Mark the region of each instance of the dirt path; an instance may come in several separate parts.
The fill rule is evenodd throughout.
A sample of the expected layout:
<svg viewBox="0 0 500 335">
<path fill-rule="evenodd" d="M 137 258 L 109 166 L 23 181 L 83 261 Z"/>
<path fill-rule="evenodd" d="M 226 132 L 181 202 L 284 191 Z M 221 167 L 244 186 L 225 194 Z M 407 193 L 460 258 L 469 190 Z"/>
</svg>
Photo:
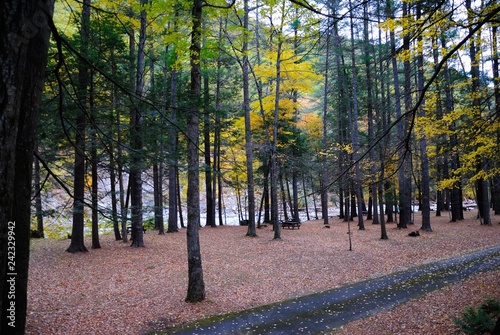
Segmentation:
<svg viewBox="0 0 500 335">
<path fill-rule="evenodd" d="M 224 334 L 324 334 L 329 333 L 347 323 L 390 308 L 396 305 L 445 286 L 465 279 L 472 275 L 487 271 L 500 269 L 500 244 L 490 248 L 465 255 L 427 264 L 385 276 L 360 282 L 335 289 L 237 313 L 199 321 L 181 328 L 156 332 L 155 334 L 203 334 L 207 335 Z"/>
</svg>

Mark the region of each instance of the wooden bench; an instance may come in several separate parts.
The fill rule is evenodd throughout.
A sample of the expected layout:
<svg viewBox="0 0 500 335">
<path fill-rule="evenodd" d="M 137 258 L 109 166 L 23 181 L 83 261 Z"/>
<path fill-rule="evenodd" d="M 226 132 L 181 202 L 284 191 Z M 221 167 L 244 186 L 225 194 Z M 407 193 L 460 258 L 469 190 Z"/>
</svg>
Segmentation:
<svg viewBox="0 0 500 335">
<path fill-rule="evenodd" d="M 295 229 L 296 226 L 299 230 L 301 223 L 299 221 L 291 220 L 286 220 L 284 221 L 280 221 L 280 223 L 282 227 L 283 228 L 287 227 L 289 229 Z"/>
</svg>

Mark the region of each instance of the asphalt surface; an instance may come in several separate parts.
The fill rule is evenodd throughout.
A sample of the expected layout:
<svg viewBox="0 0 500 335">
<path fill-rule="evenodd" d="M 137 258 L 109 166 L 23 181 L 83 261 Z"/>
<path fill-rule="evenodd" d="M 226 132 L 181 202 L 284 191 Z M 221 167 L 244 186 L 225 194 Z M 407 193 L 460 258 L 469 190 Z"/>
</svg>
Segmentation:
<svg viewBox="0 0 500 335">
<path fill-rule="evenodd" d="M 202 334 L 208 335 L 223 334 L 327 334 L 347 323 L 390 308 L 396 305 L 464 279 L 473 274 L 500 269 L 500 244 L 489 248 L 462 256 L 430 263 L 385 276 L 360 282 L 319 293 L 235 313 L 215 317 L 203 320 L 178 328 L 167 329 L 154 334 L 183 334 L 187 335 Z"/>
</svg>

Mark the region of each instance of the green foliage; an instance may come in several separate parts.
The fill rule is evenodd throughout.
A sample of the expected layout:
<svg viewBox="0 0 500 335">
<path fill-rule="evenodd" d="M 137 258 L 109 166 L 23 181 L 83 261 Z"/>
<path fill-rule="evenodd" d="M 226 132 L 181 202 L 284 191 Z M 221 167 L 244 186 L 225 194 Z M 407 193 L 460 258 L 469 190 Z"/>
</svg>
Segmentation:
<svg viewBox="0 0 500 335">
<path fill-rule="evenodd" d="M 455 317 L 454 322 L 458 328 L 456 332 L 461 333 L 477 335 L 486 334 L 490 334 L 494 328 L 497 320 L 500 316 L 500 300 L 488 297 L 483 303 L 476 308 L 470 306 L 465 308 L 460 317 Z"/>
</svg>

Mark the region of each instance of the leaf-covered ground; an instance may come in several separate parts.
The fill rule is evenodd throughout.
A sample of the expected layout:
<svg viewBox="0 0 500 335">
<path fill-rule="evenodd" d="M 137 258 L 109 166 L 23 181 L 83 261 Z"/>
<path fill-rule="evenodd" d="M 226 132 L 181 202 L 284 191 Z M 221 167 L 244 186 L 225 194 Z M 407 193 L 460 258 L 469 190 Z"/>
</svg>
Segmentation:
<svg viewBox="0 0 500 335">
<path fill-rule="evenodd" d="M 439 218 L 432 216 L 432 233 L 421 232 L 420 237 L 409 237 L 407 233 L 420 227 L 418 213 L 415 225 L 401 231 L 392 223 L 388 224 L 389 240 L 380 240 L 380 227 L 368 221 L 364 231 L 357 230 L 356 223 L 351 222 L 353 251 L 349 251 L 347 223 L 331 218 L 330 228 L 324 228 L 321 221 L 304 222 L 299 230 L 282 229 L 282 240 L 273 240 L 271 227 L 259 229 L 257 238 L 245 237 L 246 227 L 201 228 L 200 232 L 201 248 L 207 298 L 203 303 L 189 304 L 184 302 L 187 286 L 187 259 L 185 230 L 161 236 L 152 231 L 145 234 L 146 248 L 132 248 L 107 236 L 101 237 L 101 248 L 82 254 L 70 254 L 65 251 L 70 241 L 32 240 L 29 286 L 27 334 L 136 334 L 217 314 L 240 310 L 332 288 L 366 278 L 372 278 L 419 264 L 464 253 L 500 243 L 500 227 L 498 216 L 493 216 L 493 226 L 481 226 L 473 211 L 465 213 L 467 220 L 451 223 L 447 215 Z M 473 277 L 465 282 L 451 286 L 372 317 L 349 324 L 342 330 L 344 334 L 449 334 L 455 329 L 451 320 L 464 306 L 480 303 L 486 293 L 500 298 L 500 272 L 493 272 Z"/>
</svg>

